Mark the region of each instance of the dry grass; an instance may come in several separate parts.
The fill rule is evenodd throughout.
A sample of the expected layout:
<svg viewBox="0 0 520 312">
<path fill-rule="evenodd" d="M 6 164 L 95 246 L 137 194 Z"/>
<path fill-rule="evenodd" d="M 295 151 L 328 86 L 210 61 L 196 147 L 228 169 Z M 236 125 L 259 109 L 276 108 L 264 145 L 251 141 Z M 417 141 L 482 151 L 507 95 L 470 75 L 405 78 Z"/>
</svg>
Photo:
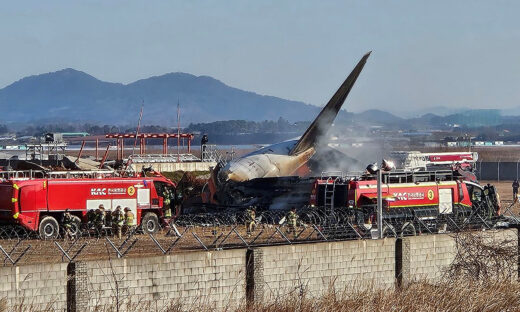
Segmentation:
<svg viewBox="0 0 520 312">
<path fill-rule="evenodd" d="M 243 307 L 237 311 L 261 311 L 265 312 L 312 311 L 516 311 L 520 310 L 520 284 L 499 282 L 487 283 L 474 283 L 463 280 L 453 280 L 434 285 L 426 282 L 418 282 L 412 283 L 398 290 L 356 289 L 339 293 L 332 291 L 319 298 L 294 297 L 282 298 L 271 303 L 259 304 L 249 308 Z"/>
<path fill-rule="evenodd" d="M 298 311 L 302 312 L 321 311 L 355 311 L 359 312 L 368 311 L 474 311 L 484 312 L 489 311 L 520 311 L 520 282 L 473 282 L 463 279 L 449 281 L 433 284 L 423 281 L 414 282 L 395 290 L 370 288 L 345 290 L 340 292 L 331 289 L 323 296 L 316 298 L 309 297 L 304 294 L 278 298 L 274 301 L 247 306 L 243 305 L 236 309 L 230 308 L 225 308 L 221 311 L 249 312 L 253 311 L 270 312 L 283 312 Z M 187 311 L 191 312 L 200 311 L 217 311 L 214 307 L 203 305 L 189 305 L 183 304 L 182 300 L 175 300 L 165 307 L 158 307 L 150 302 L 133 303 L 127 302 L 125 307 L 121 307 L 120 311 L 153 311 L 176 312 Z M 5 305 L 0 304 L 0 311 L 52 311 L 52 308 L 44 307 L 17 307 L 7 310 Z M 108 305 L 92 309 L 96 311 L 117 311 L 117 307 Z"/>
</svg>

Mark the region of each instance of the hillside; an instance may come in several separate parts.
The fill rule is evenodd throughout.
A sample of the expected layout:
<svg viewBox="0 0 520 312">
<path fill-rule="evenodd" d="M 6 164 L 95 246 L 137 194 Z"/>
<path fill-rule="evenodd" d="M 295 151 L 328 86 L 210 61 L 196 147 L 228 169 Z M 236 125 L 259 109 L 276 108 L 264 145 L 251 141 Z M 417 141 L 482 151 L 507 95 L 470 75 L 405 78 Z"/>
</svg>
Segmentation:
<svg viewBox="0 0 520 312">
<path fill-rule="evenodd" d="M 196 76 L 184 73 L 173 73 L 152 77 L 127 84 L 105 82 L 83 72 L 72 69 L 66 69 L 55 72 L 26 77 L 0 90 L 0 106 L 2 110 L 3 122 L 45 122 L 70 121 L 114 124 L 135 123 L 141 102 L 145 104 L 144 122 L 150 124 L 168 124 L 173 125 L 176 119 L 177 100 L 180 102 L 183 123 L 196 122 L 209 122 L 219 120 L 241 119 L 254 121 L 269 120 L 276 120 L 280 117 L 293 121 L 313 119 L 319 110 L 316 106 L 309 105 L 302 102 L 292 101 L 270 96 L 261 95 L 231 87 L 213 78 L 206 76 Z"/>
</svg>

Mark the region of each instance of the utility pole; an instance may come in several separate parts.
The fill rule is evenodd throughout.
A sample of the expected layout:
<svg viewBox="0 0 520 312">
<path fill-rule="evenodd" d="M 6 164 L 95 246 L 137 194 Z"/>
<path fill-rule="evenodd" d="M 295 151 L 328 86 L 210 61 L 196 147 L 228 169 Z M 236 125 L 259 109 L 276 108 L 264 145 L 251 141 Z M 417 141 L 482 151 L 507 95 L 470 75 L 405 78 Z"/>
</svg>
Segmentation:
<svg viewBox="0 0 520 312">
<path fill-rule="evenodd" d="M 380 168 L 377 172 L 377 218 L 379 237 L 380 239 L 383 238 L 383 216 L 382 205 L 383 207 L 382 200 L 382 171 Z"/>
</svg>

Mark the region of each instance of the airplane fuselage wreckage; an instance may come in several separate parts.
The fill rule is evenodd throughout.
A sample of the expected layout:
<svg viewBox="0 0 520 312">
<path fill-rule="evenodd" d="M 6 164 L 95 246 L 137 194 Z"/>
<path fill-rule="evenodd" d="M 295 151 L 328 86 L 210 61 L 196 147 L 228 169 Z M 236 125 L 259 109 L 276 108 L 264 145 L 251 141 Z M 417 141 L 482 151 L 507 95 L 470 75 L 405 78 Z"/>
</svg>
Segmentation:
<svg viewBox="0 0 520 312">
<path fill-rule="evenodd" d="M 356 66 L 302 136 L 298 139 L 286 141 L 268 146 L 231 161 L 224 166 L 218 165 L 212 172 L 209 184 L 209 194 L 208 202 L 223 204 L 237 204 L 244 203 L 244 198 L 237 193 L 243 193 L 238 186 L 242 183 L 249 184 L 254 181 L 263 184 L 259 179 L 266 179 L 274 183 L 273 178 L 277 178 L 294 176 L 297 170 L 304 165 L 315 154 L 319 141 L 323 139 L 330 128 L 363 68 L 371 52 L 363 56 Z M 228 193 L 224 197 L 223 193 Z"/>
</svg>

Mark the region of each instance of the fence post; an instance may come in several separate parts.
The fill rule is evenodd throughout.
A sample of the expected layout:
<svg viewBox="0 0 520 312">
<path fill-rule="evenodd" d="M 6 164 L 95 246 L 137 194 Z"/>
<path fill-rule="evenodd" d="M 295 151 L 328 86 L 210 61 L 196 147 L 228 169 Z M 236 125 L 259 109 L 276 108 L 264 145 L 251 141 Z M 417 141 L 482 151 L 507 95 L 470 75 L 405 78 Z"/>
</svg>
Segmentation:
<svg viewBox="0 0 520 312">
<path fill-rule="evenodd" d="M 250 248 L 248 248 L 246 252 L 246 305 L 248 309 L 255 304 L 254 303 L 254 292 L 255 288 L 254 277 L 254 250 Z"/>
<path fill-rule="evenodd" d="M 378 228 L 379 236 L 378 238 L 382 239 L 384 234 L 383 231 L 383 222 L 382 205 L 383 207 L 382 198 L 382 169 L 377 170 L 377 216 Z"/>
<path fill-rule="evenodd" d="M 395 275 L 396 285 L 397 289 L 402 287 L 403 276 L 402 272 L 403 258 L 403 249 L 402 238 L 398 238 L 396 239 L 395 248 Z"/>
<path fill-rule="evenodd" d="M 518 162 L 520 159 L 517 159 L 516 162 L 516 178 L 518 181 Z"/>
<path fill-rule="evenodd" d="M 256 303 L 260 303 L 264 301 L 264 287 L 263 264 L 263 252 L 261 248 L 248 248 L 246 252 L 246 305 L 248 309 L 253 308 Z"/>
<path fill-rule="evenodd" d="M 67 312 L 85 311 L 88 310 L 88 304 L 89 296 L 87 276 L 87 267 L 85 262 L 70 262 L 67 266 L 67 292 L 66 296 L 67 308 Z"/>
<path fill-rule="evenodd" d="M 497 163 L 497 181 L 500 182 L 500 158 Z"/>
</svg>

